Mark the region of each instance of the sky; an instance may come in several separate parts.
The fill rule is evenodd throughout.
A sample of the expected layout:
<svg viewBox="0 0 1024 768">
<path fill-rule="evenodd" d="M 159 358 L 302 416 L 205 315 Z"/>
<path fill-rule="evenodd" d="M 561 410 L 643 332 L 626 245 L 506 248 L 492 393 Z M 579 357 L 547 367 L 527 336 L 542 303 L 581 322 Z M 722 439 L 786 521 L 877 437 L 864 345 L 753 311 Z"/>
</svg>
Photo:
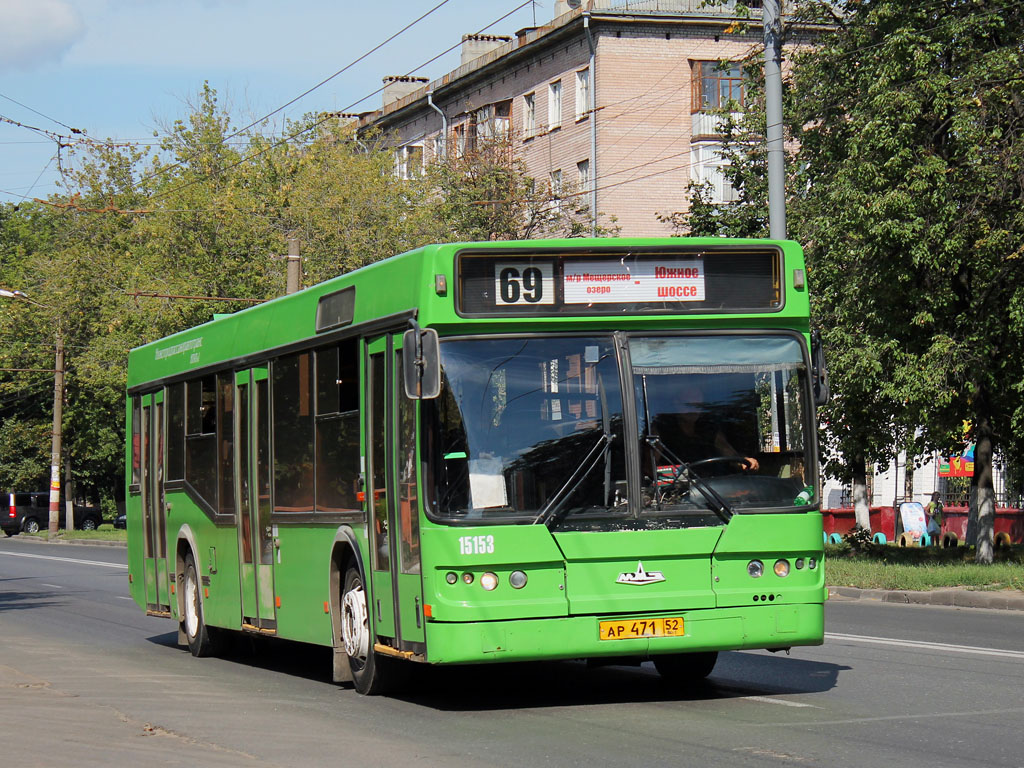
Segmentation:
<svg viewBox="0 0 1024 768">
<path fill-rule="evenodd" d="M 460 42 L 465 33 L 514 34 L 518 29 L 548 22 L 553 16 L 554 0 L 395 0 L 388 2 L 353 0 L 0 0 L 0 203 L 45 197 L 59 191 L 58 138 L 82 130 L 91 138 L 154 143 L 154 135 L 190 113 L 189 104 L 208 81 L 240 127 L 275 110 L 347 66 L 429 11 L 428 16 L 386 45 L 275 116 L 276 124 L 312 112 L 343 110 L 357 112 L 380 108 L 380 93 L 362 100 L 381 87 L 384 76 L 414 74 L 436 79 L 459 66 L 459 48 L 423 68 L 425 62 Z"/>
</svg>

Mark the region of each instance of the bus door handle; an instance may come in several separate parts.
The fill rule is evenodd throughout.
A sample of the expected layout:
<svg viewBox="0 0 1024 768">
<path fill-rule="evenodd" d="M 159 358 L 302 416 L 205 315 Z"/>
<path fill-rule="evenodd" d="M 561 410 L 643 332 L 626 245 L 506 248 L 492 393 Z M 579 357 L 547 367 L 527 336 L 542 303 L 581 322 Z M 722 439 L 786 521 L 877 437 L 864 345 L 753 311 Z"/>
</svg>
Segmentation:
<svg viewBox="0 0 1024 768">
<path fill-rule="evenodd" d="M 414 599 L 415 604 L 415 608 L 416 624 L 417 628 L 422 628 L 422 615 L 420 603 L 420 597 L 416 596 Z"/>
</svg>

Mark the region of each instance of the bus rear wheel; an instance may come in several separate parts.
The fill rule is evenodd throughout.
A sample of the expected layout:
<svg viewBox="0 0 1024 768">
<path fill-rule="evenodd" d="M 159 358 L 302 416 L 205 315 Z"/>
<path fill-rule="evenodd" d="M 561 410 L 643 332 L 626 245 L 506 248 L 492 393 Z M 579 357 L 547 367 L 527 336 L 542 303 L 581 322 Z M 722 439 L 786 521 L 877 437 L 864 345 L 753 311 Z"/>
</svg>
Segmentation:
<svg viewBox="0 0 1024 768">
<path fill-rule="evenodd" d="M 692 685 L 700 682 L 709 676 L 717 662 L 718 652 L 710 652 L 684 653 L 655 656 L 653 660 L 655 667 L 659 673 L 666 681 L 683 685 Z"/>
<path fill-rule="evenodd" d="M 360 693 L 366 695 L 374 695 L 384 692 L 383 666 L 382 661 L 373 650 L 367 597 L 361 573 L 354 567 L 350 567 L 346 572 L 342 594 L 341 634 L 346 653 L 348 657 L 355 689 Z"/>
<path fill-rule="evenodd" d="M 185 557 L 184 566 L 183 608 L 181 624 L 188 643 L 189 649 L 193 656 L 200 657 L 212 655 L 216 650 L 216 630 L 208 627 L 205 623 L 203 612 L 202 599 L 200 595 L 200 584 L 193 556 L 189 554 Z"/>
</svg>

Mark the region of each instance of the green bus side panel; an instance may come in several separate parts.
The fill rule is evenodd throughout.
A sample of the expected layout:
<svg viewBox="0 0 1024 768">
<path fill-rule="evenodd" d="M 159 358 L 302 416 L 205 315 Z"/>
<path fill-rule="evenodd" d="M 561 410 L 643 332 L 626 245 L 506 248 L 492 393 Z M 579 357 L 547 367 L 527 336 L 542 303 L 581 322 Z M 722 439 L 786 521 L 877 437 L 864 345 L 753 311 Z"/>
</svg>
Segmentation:
<svg viewBox="0 0 1024 768">
<path fill-rule="evenodd" d="M 497 662 L 618 656 L 645 657 L 664 653 L 771 648 L 785 648 L 803 645 L 820 645 L 823 641 L 823 604 L 804 605 L 768 605 L 742 608 L 695 610 L 663 615 L 681 615 L 684 620 L 685 635 L 678 637 L 603 640 L 599 638 L 599 617 L 576 617 L 483 623 L 445 623 L 433 621 L 427 624 L 427 661 L 440 664 L 480 662 Z"/>
<path fill-rule="evenodd" d="M 766 600 L 775 603 L 813 603 L 823 601 L 824 589 L 822 518 L 820 512 L 813 511 L 808 513 L 784 514 L 736 515 L 730 521 L 712 557 L 714 580 L 713 584 L 719 607 L 749 605 Z M 755 558 L 764 564 L 764 575 L 756 579 L 751 578 L 746 567 Z M 775 574 L 774 567 L 779 559 L 787 560 L 790 567 L 788 576 L 780 577 Z"/>
<path fill-rule="evenodd" d="M 400 599 L 399 614 L 401 630 L 401 638 L 406 641 L 423 642 L 425 637 L 423 607 L 415 601 L 419 596 L 422 581 L 420 574 L 398 574 L 400 589 Z"/>
<path fill-rule="evenodd" d="M 331 602 L 330 585 L 331 554 L 337 525 L 301 526 L 283 525 L 278 528 L 279 547 L 275 552 L 274 567 L 274 588 L 282 603 L 277 610 L 277 628 L 279 636 L 295 640 L 330 646 L 333 641 L 330 613 L 325 608 Z"/>
<path fill-rule="evenodd" d="M 141 608 L 146 609 L 145 589 L 143 529 L 141 502 L 141 495 L 126 494 L 126 531 L 128 545 L 127 549 L 130 580 L 130 596 Z"/>
</svg>

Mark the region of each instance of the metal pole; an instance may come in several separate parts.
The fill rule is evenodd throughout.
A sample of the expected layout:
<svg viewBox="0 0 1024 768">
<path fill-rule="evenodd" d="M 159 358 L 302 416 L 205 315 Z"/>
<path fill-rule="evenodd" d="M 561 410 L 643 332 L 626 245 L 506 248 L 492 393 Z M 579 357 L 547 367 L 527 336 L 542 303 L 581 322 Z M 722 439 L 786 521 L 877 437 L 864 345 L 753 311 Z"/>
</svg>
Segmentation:
<svg viewBox="0 0 1024 768">
<path fill-rule="evenodd" d="M 786 239 L 785 178 L 782 112 L 782 85 L 781 72 L 782 48 L 781 0 L 763 0 L 764 57 L 768 182 L 770 238 L 775 239 Z"/>
<path fill-rule="evenodd" d="M 62 415 L 64 380 L 64 345 L 62 331 L 58 320 L 56 336 L 56 352 L 53 407 L 53 418 L 51 452 L 51 470 L 48 533 L 52 536 L 58 532 L 59 522 L 59 510 L 61 483 L 60 475 L 61 467 L 62 433 Z"/>
<path fill-rule="evenodd" d="M 301 259 L 299 249 L 299 240 L 293 237 L 288 239 L 287 274 L 287 283 L 286 292 L 289 294 L 294 293 L 301 289 Z"/>
<path fill-rule="evenodd" d="M 591 15 L 589 11 L 584 11 L 583 16 L 584 30 L 586 35 L 590 54 L 588 73 L 590 79 L 589 88 L 590 102 L 587 106 L 590 111 L 589 115 L 590 127 L 590 192 L 591 236 L 596 238 L 598 223 L 598 201 L 597 128 L 596 124 L 597 118 L 596 99 L 597 93 L 596 70 L 596 47 L 590 26 Z"/>
</svg>

